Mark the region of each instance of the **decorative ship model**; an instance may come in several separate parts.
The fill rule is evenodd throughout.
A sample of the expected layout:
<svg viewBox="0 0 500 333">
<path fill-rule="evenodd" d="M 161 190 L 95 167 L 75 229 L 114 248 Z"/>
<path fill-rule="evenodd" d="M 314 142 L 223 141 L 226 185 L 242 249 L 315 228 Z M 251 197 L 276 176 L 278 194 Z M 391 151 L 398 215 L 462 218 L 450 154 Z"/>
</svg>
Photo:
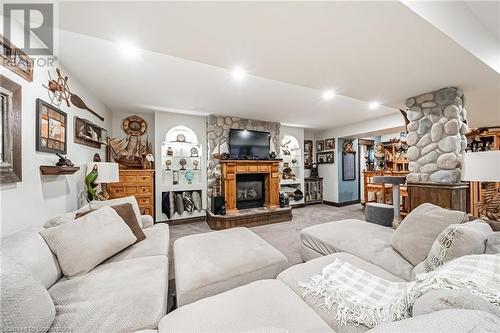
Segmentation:
<svg viewBox="0 0 500 333">
<path fill-rule="evenodd" d="M 128 168 L 139 169 L 143 168 L 145 169 L 151 167 L 151 161 L 148 155 L 152 155 L 152 144 L 148 140 L 148 136 L 144 141 L 140 136 L 134 135 L 130 135 L 125 138 L 115 138 L 110 140 L 110 145 L 113 159 L 118 163 Z"/>
</svg>

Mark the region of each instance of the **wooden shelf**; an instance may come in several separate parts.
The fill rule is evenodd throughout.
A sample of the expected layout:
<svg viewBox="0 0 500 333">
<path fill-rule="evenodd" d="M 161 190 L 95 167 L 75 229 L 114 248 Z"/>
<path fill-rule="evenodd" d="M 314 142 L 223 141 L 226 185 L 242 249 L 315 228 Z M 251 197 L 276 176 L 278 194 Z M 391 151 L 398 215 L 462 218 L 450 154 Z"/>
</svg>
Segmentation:
<svg viewBox="0 0 500 333">
<path fill-rule="evenodd" d="M 40 170 L 43 176 L 44 175 L 64 175 L 73 174 L 78 171 L 81 167 L 74 167 L 54 166 L 40 166 Z"/>
</svg>

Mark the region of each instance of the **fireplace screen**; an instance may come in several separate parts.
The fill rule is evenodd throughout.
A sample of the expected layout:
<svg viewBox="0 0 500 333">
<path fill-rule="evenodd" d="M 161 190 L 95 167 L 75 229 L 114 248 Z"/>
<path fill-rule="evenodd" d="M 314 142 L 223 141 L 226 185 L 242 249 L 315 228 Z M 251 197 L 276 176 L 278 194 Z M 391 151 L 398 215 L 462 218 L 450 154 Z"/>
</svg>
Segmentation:
<svg viewBox="0 0 500 333">
<path fill-rule="evenodd" d="M 264 175 L 237 175 L 236 194 L 236 200 L 237 208 L 240 209 L 260 207 L 264 205 Z"/>
</svg>

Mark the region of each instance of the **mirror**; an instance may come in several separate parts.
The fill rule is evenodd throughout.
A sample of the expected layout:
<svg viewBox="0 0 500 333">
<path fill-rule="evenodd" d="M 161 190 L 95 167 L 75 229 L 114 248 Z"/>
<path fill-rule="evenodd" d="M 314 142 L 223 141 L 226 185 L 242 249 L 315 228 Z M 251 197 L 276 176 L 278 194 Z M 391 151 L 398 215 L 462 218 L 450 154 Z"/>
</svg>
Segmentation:
<svg viewBox="0 0 500 333">
<path fill-rule="evenodd" d="M 22 90 L 20 85 L 2 75 L 0 75 L 0 166 L 0 184 L 21 182 L 22 178 L 21 131 L 21 108 L 22 98 L 21 94 Z"/>
</svg>

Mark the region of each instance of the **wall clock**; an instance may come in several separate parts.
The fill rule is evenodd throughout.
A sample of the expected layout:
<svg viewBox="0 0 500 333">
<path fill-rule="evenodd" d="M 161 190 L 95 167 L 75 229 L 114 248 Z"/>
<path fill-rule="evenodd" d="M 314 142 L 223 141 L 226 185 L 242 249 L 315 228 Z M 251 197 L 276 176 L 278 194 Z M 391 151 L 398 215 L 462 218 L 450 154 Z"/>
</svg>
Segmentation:
<svg viewBox="0 0 500 333">
<path fill-rule="evenodd" d="M 123 129 L 128 135 L 137 136 L 141 136 L 146 133 L 147 128 L 147 124 L 144 119 L 138 116 L 134 115 L 128 117 L 124 119 L 122 125 Z"/>
</svg>

